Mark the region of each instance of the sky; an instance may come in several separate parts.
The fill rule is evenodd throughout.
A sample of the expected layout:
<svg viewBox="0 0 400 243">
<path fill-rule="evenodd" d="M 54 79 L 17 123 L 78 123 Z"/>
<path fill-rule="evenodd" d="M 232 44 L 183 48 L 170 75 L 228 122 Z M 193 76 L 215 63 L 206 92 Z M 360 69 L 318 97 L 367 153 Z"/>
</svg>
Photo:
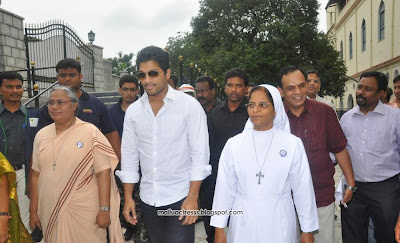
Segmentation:
<svg viewBox="0 0 400 243">
<path fill-rule="evenodd" d="M 199 6 L 199 0 L 115 0 L 111 1 L 107 0 L 33 0 L 1 0 L 0 7 L 24 18 L 24 24 L 41 23 L 51 20 L 62 20 L 74 29 L 84 42 L 88 42 L 88 37 L 87 33 L 91 30 L 96 34 L 95 40 L 93 44 L 103 47 L 103 58 L 116 57 L 118 52 L 127 53 L 133 52 L 135 54 L 141 49 L 150 45 L 155 45 L 164 48 L 168 42 L 168 38 L 177 36 L 184 32 L 191 30 L 190 23 L 192 18 L 198 14 Z M 329 0 L 318 0 L 321 5 L 319 12 L 319 30 L 326 32 L 326 21 L 325 6 Z"/>
</svg>

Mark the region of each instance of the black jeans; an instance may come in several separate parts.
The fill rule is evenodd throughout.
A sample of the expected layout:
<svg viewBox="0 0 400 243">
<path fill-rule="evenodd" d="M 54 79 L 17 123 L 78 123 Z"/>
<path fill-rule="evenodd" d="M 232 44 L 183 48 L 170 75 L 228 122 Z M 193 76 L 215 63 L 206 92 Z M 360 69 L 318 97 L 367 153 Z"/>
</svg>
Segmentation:
<svg viewBox="0 0 400 243">
<path fill-rule="evenodd" d="M 216 181 L 212 174 L 210 176 L 206 178 L 203 182 L 201 186 L 200 193 L 200 208 L 203 209 L 212 210 L 213 198 L 214 197 L 215 185 Z M 207 239 L 206 239 L 208 243 L 214 243 L 215 233 L 215 227 L 214 227 L 210 225 L 210 221 L 211 217 L 207 216 L 202 216 L 203 221 L 205 229 L 207 235 Z"/>
<path fill-rule="evenodd" d="M 182 225 L 184 218 L 181 220 L 179 220 L 179 216 L 158 216 L 157 213 L 158 210 L 166 210 L 170 209 L 175 210 L 180 210 L 183 202 L 186 198 L 185 198 L 175 203 L 170 205 L 159 207 L 150 206 L 145 203 L 141 202 L 141 207 L 144 224 L 148 234 L 149 239 L 151 243 L 194 243 L 195 239 L 195 224 L 189 225 Z"/>
<path fill-rule="evenodd" d="M 363 243 L 368 242 L 368 232 L 369 218 L 372 218 L 375 226 L 374 237 L 378 243 L 395 243 L 394 230 L 400 210 L 400 185 L 398 177 L 396 176 L 381 182 L 368 183 L 356 182 L 358 189 L 354 194 L 352 199 L 348 204 L 347 202 L 348 208 L 347 209 L 341 206 L 343 243 Z"/>
</svg>

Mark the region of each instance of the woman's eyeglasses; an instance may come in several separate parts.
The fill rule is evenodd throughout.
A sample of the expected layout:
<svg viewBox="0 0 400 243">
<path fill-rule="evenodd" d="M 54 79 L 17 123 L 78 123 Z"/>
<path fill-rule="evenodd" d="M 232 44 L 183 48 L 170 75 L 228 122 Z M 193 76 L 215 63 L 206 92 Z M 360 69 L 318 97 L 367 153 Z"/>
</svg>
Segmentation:
<svg viewBox="0 0 400 243">
<path fill-rule="evenodd" d="M 252 102 L 248 102 L 250 103 L 245 104 L 246 108 L 248 109 L 257 107 L 261 109 L 265 109 L 268 108 L 269 105 L 271 105 L 271 103 L 263 102 L 256 103 Z"/>
</svg>

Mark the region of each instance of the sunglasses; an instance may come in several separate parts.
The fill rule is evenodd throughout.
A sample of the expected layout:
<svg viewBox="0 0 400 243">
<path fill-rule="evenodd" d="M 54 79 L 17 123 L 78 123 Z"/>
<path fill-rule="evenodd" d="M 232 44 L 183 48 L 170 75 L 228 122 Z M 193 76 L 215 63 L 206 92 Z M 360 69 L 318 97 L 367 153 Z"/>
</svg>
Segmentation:
<svg viewBox="0 0 400 243">
<path fill-rule="evenodd" d="M 155 78 L 159 76 L 159 72 L 155 70 L 150 70 L 152 71 L 147 72 L 147 76 L 150 78 Z M 146 77 L 146 73 L 144 72 L 140 72 L 137 74 L 137 78 L 141 81 L 143 81 Z"/>
</svg>

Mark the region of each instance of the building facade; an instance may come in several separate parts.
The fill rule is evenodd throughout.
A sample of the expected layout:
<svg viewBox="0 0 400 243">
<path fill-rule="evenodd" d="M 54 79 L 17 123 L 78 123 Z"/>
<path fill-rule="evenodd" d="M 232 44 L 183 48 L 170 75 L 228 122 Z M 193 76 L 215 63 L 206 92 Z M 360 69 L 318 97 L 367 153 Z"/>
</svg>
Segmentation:
<svg viewBox="0 0 400 243">
<path fill-rule="evenodd" d="M 389 79 L 389 87 L 393 87 L 393 77 L 400 73 L 400 0 L 330 0 L 326 6 L 327 18 L 327 34 L 332 38 L 335 48 L 339 52 L 347 67 L 347 75 L 350 79 L 346 82 L 345 92 L 342 98 L 333 99 L 332 97 L 328 97 L 329 100 L 333 100 L 336 107 L 343 110 L 351 109 L 356 104 L 355 93 L 360 75 L 364 72 L 374 70 L 385 73 Z"/>
</svg>

